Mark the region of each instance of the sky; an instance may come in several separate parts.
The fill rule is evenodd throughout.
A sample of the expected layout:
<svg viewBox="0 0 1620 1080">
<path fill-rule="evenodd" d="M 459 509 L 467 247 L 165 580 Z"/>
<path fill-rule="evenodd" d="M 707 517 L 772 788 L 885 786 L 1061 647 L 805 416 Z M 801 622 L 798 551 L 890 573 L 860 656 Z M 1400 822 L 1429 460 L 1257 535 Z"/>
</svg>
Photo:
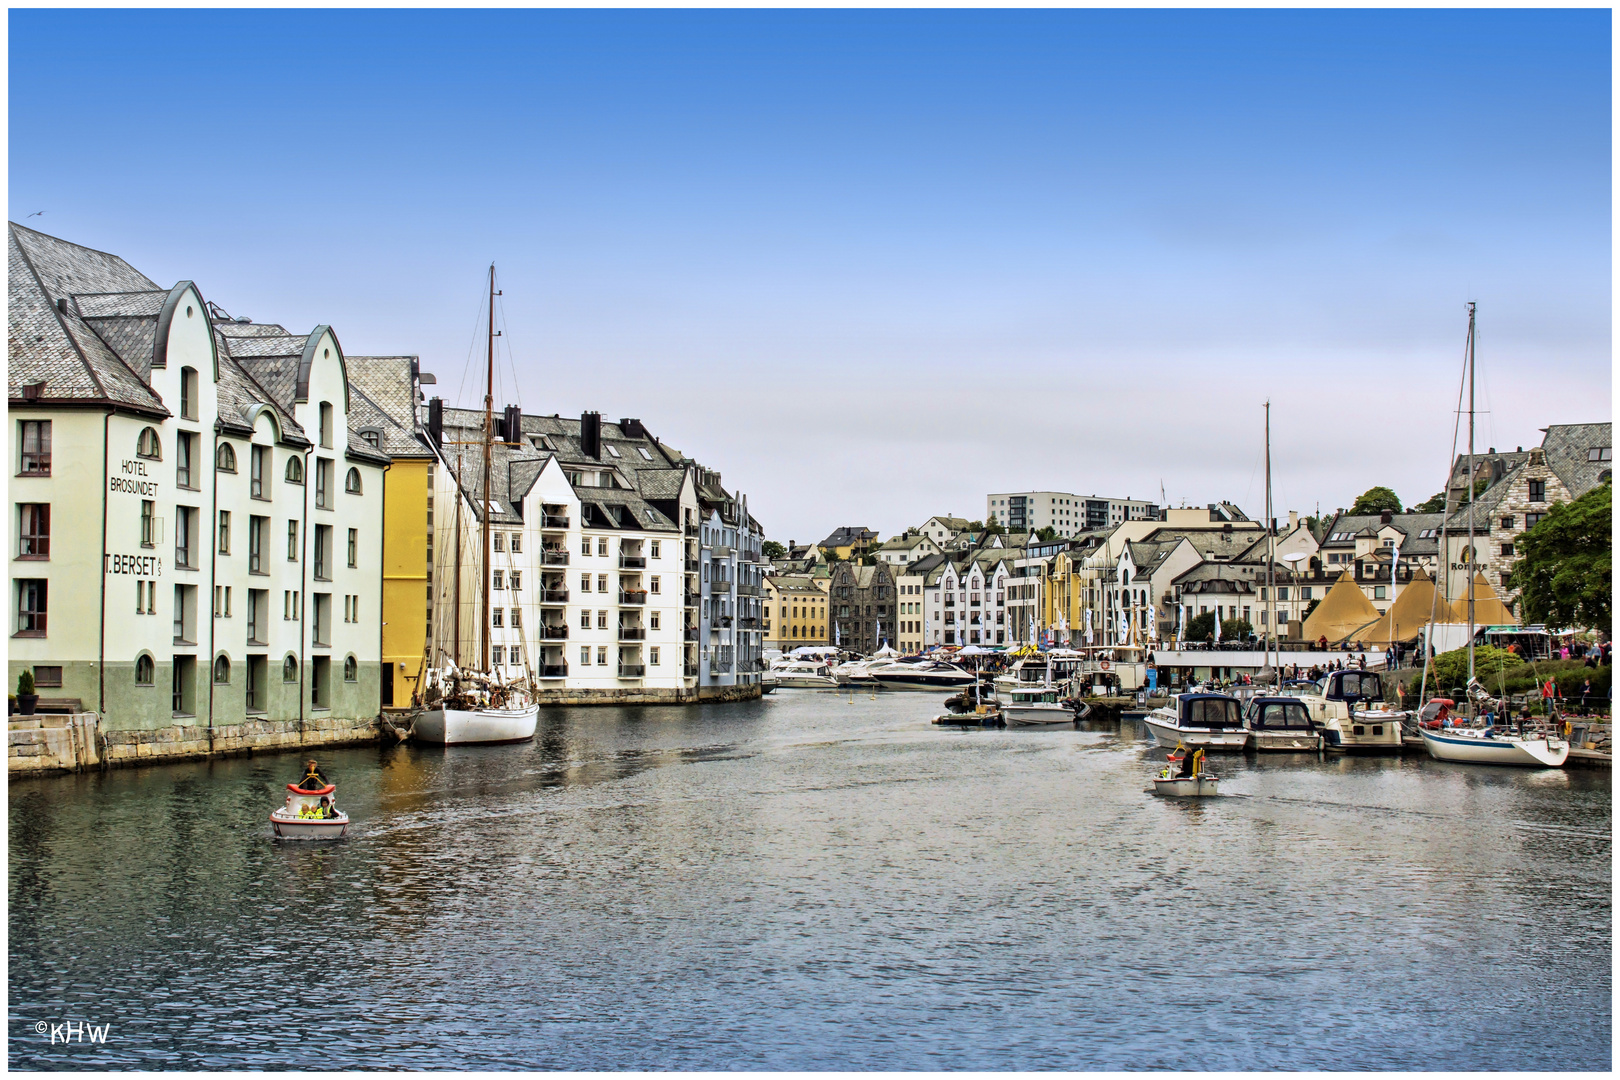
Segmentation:
<svg viewBox="0 0 1620 1080">
<path fill-rule="evenodd" d="M 1469 301 L 1478 301 L 1479 446 L 1535 445 L 1547 424 L 1611 420 L 1611 33 L 1609 11 L 248 11 L 12 10 L 9 14 L 9 218 L 126 259 L 162 286 L 187 278 L 230 313 L 303 330 L 328 322 L 349 354 L 417 354 L 451 404 L 481 405 L 482 295 L 491 261 L 502 289 L 499 408 L 640 418 L 665 442 L 719 470 L 775 540 L 817 540 L 842 524 L 894 534 L 937 513 L 982 518 L 988 492 L 1046 489 L 1194 505 L 1228 499 L 1256 518 L 1264 511 L 1263 401 L 1271 400 L 1275 509 L 1331 512 L 1378 484 L 1415 503 L 1441 489 L 1450 457 Z"/>
</svg>

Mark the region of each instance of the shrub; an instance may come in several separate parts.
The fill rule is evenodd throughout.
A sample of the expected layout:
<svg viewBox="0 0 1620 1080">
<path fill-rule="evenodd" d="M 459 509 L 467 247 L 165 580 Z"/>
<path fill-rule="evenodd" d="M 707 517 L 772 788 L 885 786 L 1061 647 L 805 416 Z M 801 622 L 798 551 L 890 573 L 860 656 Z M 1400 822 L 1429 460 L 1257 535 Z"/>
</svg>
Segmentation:
<svg viewBox="0 0 1620 1080">
<path fill-rule="evenodd" d="M 19 676 L 17 692 L 19 696 L 26 695 L 33 695 L 35 692 L 35 682 L 32 670 L 28 668 L 24 668 Z"/>
</svg>

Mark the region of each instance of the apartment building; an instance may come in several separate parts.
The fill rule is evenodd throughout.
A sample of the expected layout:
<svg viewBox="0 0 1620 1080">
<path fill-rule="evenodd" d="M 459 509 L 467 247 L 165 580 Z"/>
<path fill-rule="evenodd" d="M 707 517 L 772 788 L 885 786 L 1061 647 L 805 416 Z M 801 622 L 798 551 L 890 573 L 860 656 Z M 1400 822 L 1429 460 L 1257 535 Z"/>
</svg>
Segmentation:
<svg viewBox="0 0 1620 1080">
<path fill-rule="evenodd" d="M 986 522 L 996 521 L 1009 531 L 1037 531 L 1050 526 L 1058 535 L 1067 536 L 1085 531 L 1111 528 L 1126 521 L 1157 520 L 1160 508 L 1152 502 L 1051 491 L 994 493 L 987 496 Z"/>
</svg>

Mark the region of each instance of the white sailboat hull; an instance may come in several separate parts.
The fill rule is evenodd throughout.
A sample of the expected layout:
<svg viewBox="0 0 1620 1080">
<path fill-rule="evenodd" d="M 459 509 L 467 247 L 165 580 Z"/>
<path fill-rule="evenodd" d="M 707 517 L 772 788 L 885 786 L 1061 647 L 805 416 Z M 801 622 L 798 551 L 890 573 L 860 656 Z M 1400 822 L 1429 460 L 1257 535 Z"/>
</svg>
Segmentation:
<svg viewBox="0 0 1620 1080">
<path fill-rule="evenodd" d="M 531 704 L 517 709 L 488 709 L 468 710 L 439 708 L 427 710 L 416 718 L 412 735 L 417 741 L 434 744 L 452 745 L 525 741 L 534 738 L 537 726 L 538 704 Z"/>
<path fill-rule="evenodd" d="M 1420 729 L 1430 757 L 1445 761 L 1484 764 L 1558 768 L 1564 766 L 1569 750 L 1568 742 L 1560 738 L 1522 739 L 1504 736 L 1488 738 Z"/>
<path fill-rule="evenodd" d="M 1002 708 L 1006 721 L 1009 725 L 1028 726 L 1072 725 L 1076 718 L 1073 709 L 1061 705 L 1049 703 L 1004 704 Z"/>
</svg>

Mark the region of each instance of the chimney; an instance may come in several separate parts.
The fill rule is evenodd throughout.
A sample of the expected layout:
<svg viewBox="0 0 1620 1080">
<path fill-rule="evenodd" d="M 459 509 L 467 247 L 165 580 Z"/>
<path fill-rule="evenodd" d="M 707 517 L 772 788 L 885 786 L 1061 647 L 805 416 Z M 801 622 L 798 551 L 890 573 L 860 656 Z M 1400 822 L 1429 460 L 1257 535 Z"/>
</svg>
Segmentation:
<svg viewBox="0 0 1620 1080">
<path fill-rule="evenodd" d="M 600 413 L 593 411 L 582 412 L 581 421 L 581 443 L 583 452 L 588 456 L 600 460 L 602 451 L 601 442 L 601 422 Z"/>
<path fill-rule="evenodd" d="M 1299 516 L 1297 511 L 1291 510 L 1288 513 L 1288 531 L 1291 533 L 1297 529 L 1299 521 Z"/>
<path fill-rule="evenodd" d="M 443 408 L 442 398 L 435 396 L 429 400 L 428 423 L 428 434 L 435 448 L 442 448 Z"/>
<path fill-rule="evenodd" d="M 1387 510 L 1381 512 L 1380 517 L 1380 523 L 1386 525 L 1391 523 L 1392 519 L 1392 512 Z"/>
<path fill-rule="evenodd" d="M 647 437 L 647 431 L 639 419 L 629 418 L 620 419 L 620 427 L 626 437 L 631 438 L 642 438 Z"/>
<path fill-rule="evenodd" d="M 521 407 L 514 405 L 505 406 L 502 424 L 503 440 L 509 443 L 520 443 L 522 438 L 522 429 L 521 422 L 522 418 Z"/>
</svg>

